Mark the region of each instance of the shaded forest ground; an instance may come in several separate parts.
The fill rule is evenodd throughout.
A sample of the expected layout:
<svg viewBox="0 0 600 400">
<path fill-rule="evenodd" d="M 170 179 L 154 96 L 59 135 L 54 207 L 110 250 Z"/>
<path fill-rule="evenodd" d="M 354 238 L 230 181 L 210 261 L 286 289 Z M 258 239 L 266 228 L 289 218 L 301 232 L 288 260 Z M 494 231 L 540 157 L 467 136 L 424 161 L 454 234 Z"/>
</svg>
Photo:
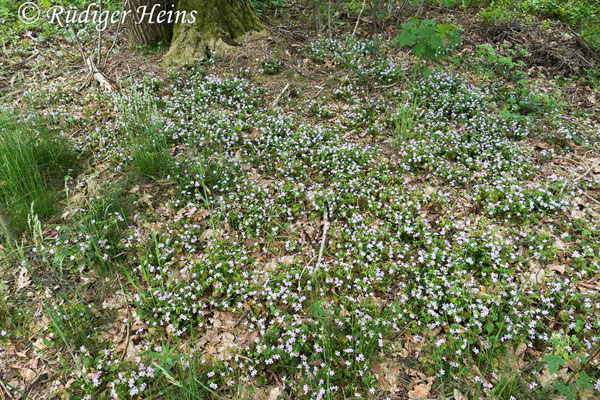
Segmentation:
<svg viewBox="0 0 600 400">
<path fill-rule="evenodd" d="M 462 27 L 462 43 L 435 61 L 423 61 L 412 47 L 395 44 L 400 26 L 373 35 L 369 19 L 360 20 L 355 36 L 356 15 L 337 14 L 331 35 L 307 31 L 309 8 L 294 5 L 285 11 L 263 10 L 269 36 L 247 42 L 238 54 L 197 62 L 175 71 L 160 68 L 163 48 L 127 49 L 122 38 L 104 69 L 119 89 L 109 94 L 94 86 L 79 89 L 87 74 L 72 41 L 51 30 L 18 30 L 19 40 L 3 40 L 0 125 L 3 161 L 1 196 L 20 244 L 1 241 L 0 394 L 4 398 L 422 398 L 593 398 L 599 396 L 600 228 L 599 92 L 596 51 L 563 22 L 488 25 L 475 11 L 432 6 L 424 17 Z M 19 181 L 42 189 L 23 200 Z"/>
</svg>

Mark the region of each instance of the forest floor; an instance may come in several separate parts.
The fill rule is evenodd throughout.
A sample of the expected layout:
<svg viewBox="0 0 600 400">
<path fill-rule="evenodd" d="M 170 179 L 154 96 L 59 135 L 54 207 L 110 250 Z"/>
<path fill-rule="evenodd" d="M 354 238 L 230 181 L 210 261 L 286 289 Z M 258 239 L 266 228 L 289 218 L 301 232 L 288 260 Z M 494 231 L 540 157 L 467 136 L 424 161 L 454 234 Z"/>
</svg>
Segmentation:
<svg viewBox="0 0 600 400">
<path fill-rule="evenodd" d="M 35 143 L 61 146 L 61 156 L 50 150 L 49 213 L 15 210 L 14 228 L 24 234 L 18 245 L 0 241 L 0 399 L 203 398 L 310 399 L 333 398 L 448 399 L 497 398 L 501 399 L 590 398 L 600 397 L 600 151 L 600 92 L 598 82 L 571 69 L 579 48 L 557 48 L 552 61 L 525 47 L 534 36 L 542 41 L 569 34 L 563 26 L 510 34 L 488 28 L 474 15 L 432 9 L 428 17 L 463 26 L 463 43 L 442 60 L 423 64 L 411 49 L 394 45 L 395 28 L 374 36 L 362 24 L 356 35 L 338 34 L 315 39 L 293 24 L 268 25 L 269 35 L 245 43 L 243 52 L 174 70 L 160 68 L 161 50 L 141 54 L 118 46 L 104 69 L 119 89 L 109 93 L 95 86 L 79 89 L 87 73 L 72 42 L 31 30 L 21 32 L 22 42 L 4 43 L 0 81 L 0 131 L 34 135 Z"/>
</svg>

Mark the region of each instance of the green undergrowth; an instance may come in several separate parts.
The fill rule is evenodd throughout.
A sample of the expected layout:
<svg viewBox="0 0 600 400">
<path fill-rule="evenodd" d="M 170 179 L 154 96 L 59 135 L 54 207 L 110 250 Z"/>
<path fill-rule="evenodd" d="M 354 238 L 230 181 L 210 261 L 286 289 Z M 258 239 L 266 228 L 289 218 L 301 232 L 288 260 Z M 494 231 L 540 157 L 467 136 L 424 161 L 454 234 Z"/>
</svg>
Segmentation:
<svg viewBox="0 0 600 400">
<path fill-rule="evenodd" d="M 51 126 L 50 122 L 38 116 L 20 116 L 8 111 L 1 111 L 0 120 L 0 202 L 5 209 L 8 217 L 15 229 L 21 232 L 28 229 L 28 215 L 32 212 L 40 218 L 45 220 L 53 216 L 58 210 L 59 190 L 65 183 L 69 176 L 73 177 L 77 172 L 79 163 L 77 154 L 67 139 L 60 135 L 59 131 Z"/>
<path fill-rule="evenodd" d="M 128 144 L 129 152 L 129 158 L 136 173 L 143 177 L 158 179 L 168 174 L 172 165 L 172 160 L 167 139 L 163 132 L 163 124 L 158 111 L 160 103 L 152 94 L 149 87 L 145 83 L 140 87 L 133 87 L 129 95 L 118 97 L 116 102 L 121 120 L 119 121 Z"/>
<path fill-rule="evenodd" d="M 127 247 L 123 240 L 128 227 L 131 223 L 131 217 L 133 196 L 125 192 L 120 186 L 103 190 L 98 197 L 88 199 L 84 207 L 76 209 L 65 218 L 64 223 L 56 227 L 55 236 L 45 250 L 50 253 L 49 261 L 58 275 L 64 277 L 66 273 L 73 272 L 70 267 L 76 265 L 79 270 L 91 270 L 102 276 L 115 272 L 127 251 Z M 120 185 L 125 182 L 117 182 L 116 185 Z"/>
<path fill-rule="evenodd" d="M 112 325 L 119 339 L 111 340 L 109 312 L 98 302 L 82 303 L 80 298 L 51 300 L 45 309 L 52 318 L 46 336 L 52 334 L 71 385 L 64 390 L 73 398 L 236 398 L 276 396 L 303 399 L 394 397 L 405 382 L 399 374 L 380 375 L 382 365 L 421 372 L 424 378 L 409 385 L 429 382 L 429 397 L 448 397 L 456 393 L 473 398 L 529 399 L 555 397 L 565 390 L 588 396 L 598 395 L 598 363 L 588 360 L 598 348 L 599 294 L 582 286 L 597 274 L 600 250 L 598 224 L 582 211 L 577 185 L 540 174 L 537 155 L 527 142 L 537 127 L 517 112 L 504 112 L 505 101 L 496 92 L 469 82 L 462 74 L 434 69 L 425 74 L 389 57 L 387 43 L 350 37 L 320 39 L 308 45 L 307 54 L 318 66 L 342 77 L 331 90 L 331 101 L 315 100 L 300 114 L 285 106 L 272 107 L 267 92 L 252 80 L 265 70 L 218 74 L 209 66 L 188 69 L 162 87 L 149 81 L 114 100 L 118 114 L 114 128 L 95 131 L 96 155 L 114 175 L 127 176 L 141 188 L 112 181 L 122 191 L 102 191 L 66 216 L 35 248 L 56 271 L 80 271 L 92 279 L 120 279 L 119 320 Z M 493 73 L 508 80 L 521 66 L 504 58 Z M 485 63 L 493 54 L 486 48 L 479 54 Z M 130 338 L 132 349 L 121 347 Z"/>
</svg>

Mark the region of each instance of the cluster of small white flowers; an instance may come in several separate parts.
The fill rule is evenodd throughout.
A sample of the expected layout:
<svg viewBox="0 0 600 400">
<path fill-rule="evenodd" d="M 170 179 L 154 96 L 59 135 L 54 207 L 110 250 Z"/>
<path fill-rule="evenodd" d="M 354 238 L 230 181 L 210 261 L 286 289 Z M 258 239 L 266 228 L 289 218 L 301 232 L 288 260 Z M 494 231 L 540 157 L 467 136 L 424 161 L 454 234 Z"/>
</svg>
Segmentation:
<svg viewBox="0 0 600 400">
<path fill-rule="evenodd" d="M 418 134 L 401 149 L 403 160 L 396 166 L 377 147 L 350 142 L 344 135 L 349 128 L 388 123 L 375 115 L 389 111 L 385 103 L 374 101 L 365 108 L 352 107 L 331 126 L 301 121 L 283 112 L 269 110 L 262 92 L 241 77 L 221 77 L 198 73 L 177 82 L 173 91 L 162 99 L 164 130 L 177 149 L 177 163 L 171 179 L 177 184 L 174 197 L 167 204 L 173 219 L 155 224 L 156 236 L 135 227 L 119 244 L 142 258 L 133 272 L 141 289 L 132 296 L 136 322 L 147 326 L 148 350 L 208 329 L 219 312 L 239 319 L 234 328 L 240 348 L 223 355 L 219 371 L 208 368 L 201 381 L 210 391 L 232 393 L 235 376 L 245 384 L 275 377 L 293 395 L 315 398 L 339 397 L 352 393 L 364 397 L 377 392 L 377 379 L 371 365 L 374 356 L 387 350 L 391 340 L 406 340 L 411 358 L 439 354 L 438 378 L 458 381 L 476 363 L 524 343 L 532 353 L 549 351 L 558 337 L 588 354 L 598 343 L 600 301 L 595 293 L 582 292 L 572 283 L 597 268 L 596 243 L 572 244 L 568 234 L 576 225 L 562 224 L 540 234 L 537 226 L 499 225 L 503 218 L 528 217 L 533 213 L 556 215 L 568 211 L 569 204 L 559 198 L 549 183 L 522 184 L 519 180 L 536 174 L 534 165 L 517 141 L 527 130 L 485 113 L 489 105 L 485 94 L 468 88 L 458 78 L 436 73 L 420 84 Z M 96 357 L 89 374 L 92 387 L 106 383 L 112 397 L 139 397 L 157 375 L 146 360 L 136 360 L 130 370 L 115 368 L 120 357 L 109 351 Z M 455 214 L 453 194 L 406 185 L 407 170 L 430 169 L 453 187 L 474 183 L 474 199 L 483 207 L 471 215 Z M 364 63 L 378 52 L 373 42 L 324 40 L 309 50 L 341 67 L 373 73 Z M 553 274 L 552 279 L 531 277 L 532 264 L 545 267 L 554 256 L 554 236 L 562 235 L 577 270 L 569 277 Z M 472 378 L 491 390 L 500 372 L 495 362 Z M 380 64 L 384 82 L 399 70 L 389 64 Z M 91 240 L 75 237 L 62 244 L 76 246 Z M 351 83 L 359 87 L 361 75 L 352 75 Z M 527 383 L 536 381 L 533 374 L 527 374 Z M 108 255 L 107 242 L 98 242 Z M 321 239 L 325 250 L 319 256 Z"/>
</svg>

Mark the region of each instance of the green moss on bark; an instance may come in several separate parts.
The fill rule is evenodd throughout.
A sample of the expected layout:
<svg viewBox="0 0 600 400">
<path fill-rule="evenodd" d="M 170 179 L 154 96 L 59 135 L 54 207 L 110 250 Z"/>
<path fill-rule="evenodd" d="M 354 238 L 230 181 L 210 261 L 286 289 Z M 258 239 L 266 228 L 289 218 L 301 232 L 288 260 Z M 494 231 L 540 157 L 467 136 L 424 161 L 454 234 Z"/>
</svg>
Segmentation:
<svg viewBox="0 0 600 400">
<path fill-rule="evenodd" d="M 193 60 L 204 58 L 210 50 L 219 53 L 230 51 L 235 41 L 248 33 L 260 31 L 264 29 L 253 9 L 249 0 L 179 0 L 177 8 L 179 12 L 185 11 L 188 16 L 192 11 L 196 11 L 194 23 L 177 23 L 174 28 L 173 37 L 169 51 L 165 57 L 165 63 L 170 66 L 177 66 Z"/>
</svg>

